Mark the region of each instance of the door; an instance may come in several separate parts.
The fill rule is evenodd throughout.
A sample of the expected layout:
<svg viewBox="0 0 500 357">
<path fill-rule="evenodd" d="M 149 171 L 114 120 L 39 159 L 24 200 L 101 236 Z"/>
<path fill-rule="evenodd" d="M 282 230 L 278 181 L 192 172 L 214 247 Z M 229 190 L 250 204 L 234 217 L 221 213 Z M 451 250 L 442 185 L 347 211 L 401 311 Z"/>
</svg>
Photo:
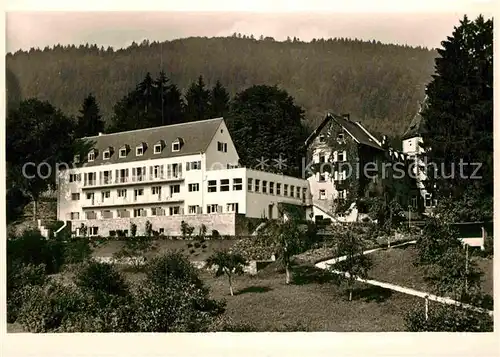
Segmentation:
<svg viewBox="0 0 500 357">
<path fill-rule="evenodd" d="M 268 217 L 269 219 L 273 219 L 273 206 L 271 203 L 268 208 Z"/>
</svg>

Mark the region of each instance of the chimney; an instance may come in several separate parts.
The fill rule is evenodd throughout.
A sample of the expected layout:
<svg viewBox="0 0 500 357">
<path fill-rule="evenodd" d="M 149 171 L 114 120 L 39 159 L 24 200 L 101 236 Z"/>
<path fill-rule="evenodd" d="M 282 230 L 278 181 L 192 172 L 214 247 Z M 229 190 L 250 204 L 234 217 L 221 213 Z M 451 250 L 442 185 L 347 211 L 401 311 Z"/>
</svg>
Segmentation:
<svg viewBox="0 0 500 357">
<path fill-rule="evenodd" d="M 342 114 L 342 117 L 347 120 L 349 121 L 350 119 L 350 114 Z"/>
</svg>

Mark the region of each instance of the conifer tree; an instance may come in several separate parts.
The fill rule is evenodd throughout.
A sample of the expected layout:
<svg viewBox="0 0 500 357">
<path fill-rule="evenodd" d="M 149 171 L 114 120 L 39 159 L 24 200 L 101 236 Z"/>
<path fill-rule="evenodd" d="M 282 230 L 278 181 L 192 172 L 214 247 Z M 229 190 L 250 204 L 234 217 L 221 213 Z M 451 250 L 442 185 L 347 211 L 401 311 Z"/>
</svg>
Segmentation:
<svg viewBox="0 0 500 357">
<path fill-rule="evenodd" d="M 197 81 L 192 83 L 188 89 L 185 96 L 186 100 L 186 113 L 185 111 L 187 121 L 196 121 L 200 120 L 207 119 L 209 115 L 210 107 L 209 103 L 210 97 L 210 90 L 206 89 L 204 80 L 200 74 Z"/>
<path fill-rule="evenodd" d="M 93 94 L 90 93 L 84 100 L 82 106 L 80 110 L 80 114 L 77 118 L 77 125 L 75 133 L 76 137 L 85 137 L 98 135 L 98 133 L 104 131 L 104 122 L 102 119 L 97 101 Z"/>
</svg>

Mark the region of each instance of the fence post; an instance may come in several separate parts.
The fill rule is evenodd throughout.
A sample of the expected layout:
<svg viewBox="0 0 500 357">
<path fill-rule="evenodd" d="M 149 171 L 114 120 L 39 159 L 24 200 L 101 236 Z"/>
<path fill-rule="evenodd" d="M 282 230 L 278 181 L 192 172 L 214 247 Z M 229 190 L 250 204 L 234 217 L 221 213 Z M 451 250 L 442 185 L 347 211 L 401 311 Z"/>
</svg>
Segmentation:
<svg viewBox="0 0 500 357">
<path fill-rule="evenodd" d="M 426 321 L 428 321 L 428 317 L 429 303 L 428 296 L 426 296 L 425 299 L 425 317 Z"/>
</svg>

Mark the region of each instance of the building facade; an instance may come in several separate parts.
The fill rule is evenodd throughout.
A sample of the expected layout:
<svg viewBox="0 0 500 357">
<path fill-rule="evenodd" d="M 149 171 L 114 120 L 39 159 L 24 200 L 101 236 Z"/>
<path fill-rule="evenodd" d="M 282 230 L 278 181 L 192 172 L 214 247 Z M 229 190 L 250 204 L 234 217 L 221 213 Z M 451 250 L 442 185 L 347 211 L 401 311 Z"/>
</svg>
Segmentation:
<svg viewBox="0 0 500 357">
<path fill-rule="evenodd" d="M 238 166 L 239 157 L 224 120 L 218 118 L 208 120 L 83 138 L 92 148 L 84 158 L 76 157 L 74 166 L 60 174 L 58 185 L 58 220 L 71 222 L 72 230 L 76 236 L 82 234 L 81 228 L 85 227 L 89 235 L 111 236 L 117 234 L 129 235 L 131 223 L 137 224 L 137 234 L 144 234 L 147 220 L 151 223 L 154 230 L 167 235 L 180 235 L 180 226 L 183 221 L 196 227 L 204 224 L 209 231 L 216 230 L 223 235 L 233 235 L 238 233 L 238 221 L 244 217 L 252 219 L 280 217 L 279 202 L 301 205 L 305 205 L 310 192 L 308 182 L 302 179 L 245 168 Z"/>
</svg>

